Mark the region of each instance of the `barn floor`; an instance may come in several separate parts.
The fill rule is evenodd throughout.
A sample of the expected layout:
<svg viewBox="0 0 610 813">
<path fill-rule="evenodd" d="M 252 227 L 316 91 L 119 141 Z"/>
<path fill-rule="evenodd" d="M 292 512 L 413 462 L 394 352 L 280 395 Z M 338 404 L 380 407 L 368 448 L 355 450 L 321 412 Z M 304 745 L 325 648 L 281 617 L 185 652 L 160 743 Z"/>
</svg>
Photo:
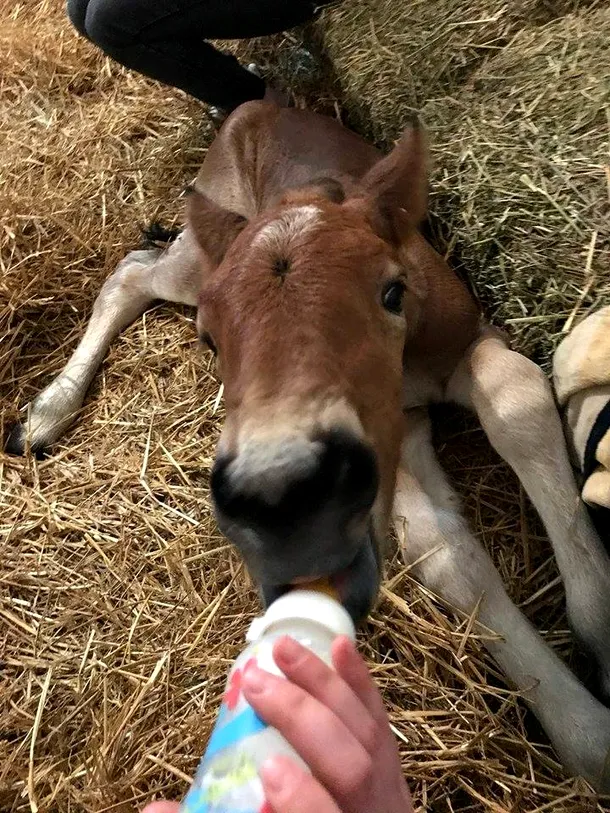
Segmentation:
<svg viewBox="0 0 610 813">
<path fill-rule="evenodd" d="M 45 462 L 0 456 L 0 808 L 1 812 L 135 811 L 153 797 L 180 798 L 202 752 L 214 719 L 227 669 L 240 647 L 258 600 L 239 559 L 216 529 L 209 507 L 208 478 L 223 412 L 212 358 L 198 350 L 191 311 L 159 306 L 133 325 L 112 347 L 77 423 Z M 96 292 L 117 261 L 139 241 L 138 226 L 159 218 L 168 226 L 182 218 L 179 191 L 196 173 L 212 134 L 200 105 L 110 64 L 74 35 L 64 19 L 62 0 L 0 0 L 0 214 L 1 220 L 0 337 L 0 425 L 6 430 L 24 404 L 59 370 L 81 334 Z M 583 781 L 566 777 L 538 726 L 483 652 L 469 625 L 412 580 L 407 570 L 392 555 L 379 604 L 360 636 L 360 645 L 385 696 L 417 805 L 436 812 L 586 813 L 605 809 Z M 514 598 L 564 657 L 574 659 L 560 589 L 548 542 L 514 480 L 470 420 L 443 410 L 439 415 L 441 456 L 463 495 L 471 524 L 493 555 Z"/>
</svg>

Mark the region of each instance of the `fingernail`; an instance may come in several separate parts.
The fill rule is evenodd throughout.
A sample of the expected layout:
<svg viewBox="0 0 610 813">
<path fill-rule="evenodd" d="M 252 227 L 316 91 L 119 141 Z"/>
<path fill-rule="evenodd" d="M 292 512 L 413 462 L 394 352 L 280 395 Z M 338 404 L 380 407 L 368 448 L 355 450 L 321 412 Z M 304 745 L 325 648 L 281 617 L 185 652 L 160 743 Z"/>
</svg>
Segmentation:
<svg viewBox="0 0 610 813">
<path fill-rule="evenodd" d="M 248 692 L 254 694 L 261 693 L 266 689 L 267 683 L 267 677 L 264 671 L 260 669 L 256 666 L 252 665 L 243 673 L 243 683 Z"/>
<path fill-rule="evenodd" d="M 261 771 L 262 776 L 265 786 L 271 791 L 278 794 L 282 789 L 286 780 L 286 768 L 277 760 L 272 758 L 266 761 L 263 765 Z"/>
<path fill-rule="evenodd" d="M 295 640 L 287 636 L 280 639 L 278 643 L 278 651 L 277 653 L 285 664 L 293 664 L 302 656 L 302 648 Z"/>
</svg>

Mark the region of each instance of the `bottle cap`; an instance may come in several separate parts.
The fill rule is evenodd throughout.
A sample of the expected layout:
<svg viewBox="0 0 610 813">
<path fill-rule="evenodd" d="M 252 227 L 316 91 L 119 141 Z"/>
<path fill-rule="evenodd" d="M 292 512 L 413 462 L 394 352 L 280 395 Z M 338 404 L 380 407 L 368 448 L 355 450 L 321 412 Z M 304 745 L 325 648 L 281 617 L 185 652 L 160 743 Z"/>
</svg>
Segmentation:
<svg viewBox="0 0 610 813">
<path fill-rule="evenodd" d="M 335 636 L 346 635 L 353 641 L 357 637 L 353 621 L 348 613 L 340 603 L 326 594 L 313 590 L 294 589 L 282 596 L 270 605 L 264 615 L 253 620 L 246 635 L 246 641 L 251 642 L 258 639 L 273 625 L 280 621 L 301 620 L 309 621 L 322 625 L 332 632 Z"/>
</svg>

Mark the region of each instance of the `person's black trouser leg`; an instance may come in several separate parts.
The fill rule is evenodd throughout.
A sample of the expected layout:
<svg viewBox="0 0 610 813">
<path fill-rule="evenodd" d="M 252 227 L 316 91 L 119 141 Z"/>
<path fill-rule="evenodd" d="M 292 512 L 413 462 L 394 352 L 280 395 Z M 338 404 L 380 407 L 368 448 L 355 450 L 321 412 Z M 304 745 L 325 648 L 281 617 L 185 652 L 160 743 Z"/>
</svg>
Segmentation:
<svg viewBox="0 0 610 813">
<path fill-rule="evenodd" d="M 69 17 L 77 29 L 116 61 L 149 77 L 181 89 L 207 103 L 229 110 L 248 100 L 262 98 L 265 92 L 264 81 L 242 67 L 233 56 L 221 53 L 204 39 L 239 39 L 273 34 L 299 25 L 314 17 L 317 7 L 328 4 L 330 0 L 67 0 Z"/>
</svg>

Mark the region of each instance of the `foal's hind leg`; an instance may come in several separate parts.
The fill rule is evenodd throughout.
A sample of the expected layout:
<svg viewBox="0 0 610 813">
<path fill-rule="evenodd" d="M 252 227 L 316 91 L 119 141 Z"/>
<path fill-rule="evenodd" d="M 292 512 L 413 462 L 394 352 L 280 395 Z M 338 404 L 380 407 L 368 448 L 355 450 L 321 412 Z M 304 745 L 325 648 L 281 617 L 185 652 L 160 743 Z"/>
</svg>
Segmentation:
<svg viewBox="0 0 610 813">
<path fill-rule="evenodd" d="M 151 305 L 157 298 L 195 306 L 198 292 L 198 248 L 185 230 L 167 250 L 153 249 L 130 252 L 104 284 L 94 304 L 92 315 L 83 338 L 62 371 L 34 400 L 29 407 L 25 421 L 13 427 L 6 445 L 8 453 L 23 454 L 27 444 L 39 455 L 60 437 L 75 418 L 82 404 L 89 386 L 113 339 Z"/>
<path fill-rule="evenodd" d="M 491 443 L 515 471 L 542 519 L 548 532 L 565 585 L 568 616 L 575 634 L 595 658 L 600 670 L 600 689 L 610 699 L 610 559 L 593 528 L 577 489 L 569 462 L 563 432 L 549 384 L 539 367 L 521 355 L 508 349 L 503 340 L 490 332 L 473 344 L 450 381 L 447 396 L 475 410 Z"/>
<path fill-rule="evenodd" d="M 471 533 L 461 513 L 457 496 L 449 484 L 435 457 L 430 438 L 429 419 L 422 410 L 410 410 L 406 416 L 407 425 L 395 495 L 394 522 L 399 542 L 405 558 L 421 581 L 456 608 L 469 615 L 476 614 L 476 620 L 491 632 L 481 631 L 487 639 L 486 646 L 509 680 L 520 692 L 539 719 L 563 762 L 573 773 L 584 776 L 600 791 L 610 792 L 610 711 L 592 696 L 543 640 L 507 594 L 499 574 L 486 551 Z"/>
</svg>

